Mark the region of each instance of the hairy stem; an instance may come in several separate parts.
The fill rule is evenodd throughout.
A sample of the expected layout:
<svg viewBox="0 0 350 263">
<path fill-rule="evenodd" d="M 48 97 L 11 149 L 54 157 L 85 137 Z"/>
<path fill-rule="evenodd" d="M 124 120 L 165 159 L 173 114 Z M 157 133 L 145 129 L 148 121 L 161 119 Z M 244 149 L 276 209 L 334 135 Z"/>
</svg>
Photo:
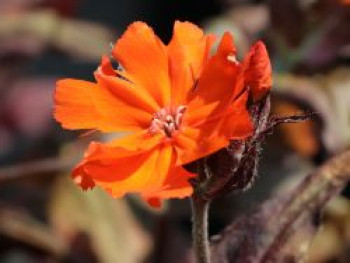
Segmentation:
<svg viewBox="0 0 350 263">
<path fill-rule="evenodd" d="M 209 201 L 204 200 L 199 198 L 193 197 L 192 200 L 192 233 L 194 250 L 196 258 L 197 263 L 210 263 L 210 250 L 208 238 L 208 219 Z"/>
</svg>

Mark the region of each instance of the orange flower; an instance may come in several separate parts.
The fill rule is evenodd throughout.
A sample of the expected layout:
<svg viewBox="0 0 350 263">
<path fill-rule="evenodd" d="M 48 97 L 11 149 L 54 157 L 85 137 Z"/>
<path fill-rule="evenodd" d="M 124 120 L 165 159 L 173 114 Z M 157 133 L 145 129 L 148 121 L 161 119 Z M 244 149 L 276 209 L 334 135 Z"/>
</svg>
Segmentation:
<svg viewBox="0 0 350 263">
<path fill-rule="evenodd" d="M 101 64 L 95 73 L 96 83 L 79 80 L 67 79 L 58 81 L 55 96 L 55 118 L 65 129 L 93 129 L 108 133 L 127 131 L 128 135 L 105 144 L 92 142 L 83 159 L 73 172 L 73 178 L 84 190 L 97 185 L 105 189 L 114 197 L 120 197 L 128 193 L 138 193 L 153 206 L 160 205 L 159 199 L 188 197 L 194 191 L 188 181 L 193 175 L 181 166 L 213 153 L 228 145 L 230 140 L 247 138 L 252 132 L 252 124 L 246 106 L 250 86 L 254 100 L 260 98 L 270 85 L 269 79 L 271 72 L 265 68 L 269 61 L 264 45 L 259 42 L 241 65 L 235 58 L 235 49 L 232 37 L 228 32 L 224 34 L 214 56 L 208 56 L 215 38 L 211 35 L 204 35 L 201 29 L 188 22 L 175 22 L 173 36 L 168 45 L 164 45 L 144 22 L 134 22 L 116 43 L 112 53 L 123 69 L 115 70 L 107 57 L 103 57 Z"/>
</svg>

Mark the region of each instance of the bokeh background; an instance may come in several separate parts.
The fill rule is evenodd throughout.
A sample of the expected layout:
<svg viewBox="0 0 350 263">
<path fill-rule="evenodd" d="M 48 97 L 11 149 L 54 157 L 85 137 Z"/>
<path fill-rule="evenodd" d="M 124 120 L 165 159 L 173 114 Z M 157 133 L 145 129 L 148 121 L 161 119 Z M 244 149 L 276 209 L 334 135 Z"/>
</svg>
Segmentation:
<svg viewBox="0 0 350 263">
<path fill-rule="evenodd" d="M 346 0 L 269 0 L 263 1 L 233 0 L 5 0 L 0 0 L 0 263 L 55 262 L 101 262 L 112 263 L 155 262 L 186 262 L 191 244 L 190 233 L 190 206 L 188 200 L 171 201 L 160 210 L 152 210 L 132 195 L 120 200 L 114 200 L 98 189 L 84 193 L 73 184 L 69 177 L 69 171 L 80 158 L 89 141 L 108 139 L 100 134 L 86 134 L 62 130 L 52 117 L 53 105 L 52 96 L 57 79 L 65 77 L 93 80 L 93 74 L 103 54 L 109 54 L 113 43 L 132 21 L 141 20 L 150 24 L 163 41 L 170 41 L 174 20 L 186 20 L 196 23 L 209 32 L 219 35 L 228 30 L 233 32 L 240 60 L 255 41 L 260 39 L 265 42 L 269 51 L 274 71 L 273 114 L 284 115 L 306 112 L 317 113 L 311 121 L 281 126 L 270 136 L 264 145 L 259 168 L 259 176 L 251 189 L 244 193 L 225 197 L 213 202 L 210 214 L 210 234 L 216 234 L 239 215 L 252 209 L 274 194 L 282 194 L 294 186 L 311 171 L 334 155 L 350 147 L 350 2 Z M 321 229 L 312 243 L 308 262 L 350 262 L 350 215 L 349 188 L 328 204 L 325 210 Z"/>
</svg>

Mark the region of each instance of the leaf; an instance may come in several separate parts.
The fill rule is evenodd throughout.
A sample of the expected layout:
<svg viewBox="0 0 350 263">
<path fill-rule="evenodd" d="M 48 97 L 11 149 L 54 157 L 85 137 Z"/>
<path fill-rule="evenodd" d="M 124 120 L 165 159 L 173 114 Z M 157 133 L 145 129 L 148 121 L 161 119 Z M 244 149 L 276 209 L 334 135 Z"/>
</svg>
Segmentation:
<svg viewBox="0 0 350 263">
<path fill-rule="evenodd" d="M 54 256 L 59 258 L 64 256 L 68 249 L 63 241 L 56 236 L 54 234 L 48 226 L 36 220 L 27 214 L 27 213 L 10 208 L 1 207 L 0 212 L 0 234 L 12 239 L 19 241 L 25 244 L 44 251 Z"/>
<path fill-rule="evenodd" d="M 290 148 L 298 153 L 302 156 L 310 159 L 317 155 L 320 150 L 320 141 L 315 131 L 315 127 L 316 125 L 314 119 L 316 118 L 309 118 L 309 120 L 305 119 L 305 121 L 303 122 L 296 123 L 292 125 L 282 125 L 277 128 L 282 133 L 282 137 L 284 141 Z M 279 100 L 274 102 L 273 110 L 274 114 L 279 115 L 289 115 L 294 114 L 298 112 L 302 112 L 303 109 L 292 103 L 287 101 Z M 295 122 L 289 118 L 284 120 L 280 119 L 279 120 L 284 123 L 291 123 Z M 304 117 L 299 115 L 294 117 Z M 309 115 L 305 115 L 304 114 L 305 118 Z M 313 117 L 317 116 L 315 113 Z"/>
<path fill-rule="evenodd" d="M 79 21 L 60 17 L 54 11 L 47 9 L 41 9 L 34 11 L 30 11 L 23 13 L 7 14 L 3 14 L 0 21 L 0 38 L 8 41 L 4 44 L 11 52 L 15 52 L 14 47 L 18 48 L 18 52 L 23 53 L 27 52 L 31 55 L 43 50 L 43 46 L 51 46 L 68 54 L 73 57 L 86 61 L 99 61 L 101 58 L 101 54 L 109 53 L 110 44 L 113 39 L 112 32 L 109 28 L 99 24 L 86 21 Z M 14 46 L 9 45 L 12 42 Z"/>
<path fill-rule="evenodd" d="M 320 228 L 312 242 L 311 246 L 308 252 L 308 258 L 310 262 L 349 262 L 350 256 L 348 253 L 348 249 L 350 242 L 349 229 L 350 231 L 350 201 L 346 197 L 338 196 L 328 203 L 324 210 L 324 220 L 323 220 Z"/>
<path fill-rule="evenodd" d="M 59 178 L 53 192 L 52 198 L 48 208 L 50 220 L 57 234 L 63 239 L 69 242 L 72 237 L 79 233 L 86 233 L 96 254 L 99 258 L 99 262 L 108 263 L 130 263 L 142 261 L 149 252 L 152 244 L 150 237 L 142 229 L 133 216 L 124 200 L 115 200 L 100 189 L 95 189 L 90 191 L 84 192 L 74 184 L 71 179 L 64 176 Z"/>
<path fill-rule="evenodd" d="M 342 190 L 350 178 L 350 150 L 332 159 L 312 174 L 307 177 L 300 185 L 290 192 L 265 202 L 254 211 L 242 216 L 233 222 L 230 226 L 225 229 L 221 235 L 213 240 L 212 249 L 212 263 L 243 262 L 300 262 L 307 252 L 309 243 L 315 232 L 317 227 L 314 220 L 328 201 Z"/>
<path fill-rule="evenodd" d="M 317 151 L 321 146 L 316 144 L 322 144 L 328 155 L 344 150 L 350 143 L 350 121 L 349 117 L 350 109 L 350 91 L 349 87 L 350 83 L 350 70 L 344 67 L 335 69 L 326 74 L 313 77 L 305 77 L 289 74 L 276 75 L 274 79 L 275 85 L 275 97 L 273 111 L 276 114 L 289 114 L 294 111 L 300 109 L 315 113 L 314 123 L 304 122 L 300 124 L 282 127 L 282 131 L 286 138 L 294 148 L 306 153 Z M 304 138 L 309 137 L 308 143 Z M 300 133 L 304 134 L 301 137 Z"/>
</svg>

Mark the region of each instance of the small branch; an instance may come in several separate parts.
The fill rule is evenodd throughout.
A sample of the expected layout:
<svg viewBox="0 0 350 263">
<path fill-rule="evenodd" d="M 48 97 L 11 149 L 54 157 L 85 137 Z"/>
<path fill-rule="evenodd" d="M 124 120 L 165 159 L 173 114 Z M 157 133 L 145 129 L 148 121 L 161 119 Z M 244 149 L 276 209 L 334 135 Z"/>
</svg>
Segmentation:
<svg viewBox="0 0 350 263">
<path fill-rule="evenodd" d="M 34 175 L 42 174 L 67 170 L 71 168 L 74 164 L 75 160 L 71 160 L 59 158 L 50 158 L 28 163 L 20 164 L 16 164 L 12 166 L 0 168 L 0 184 L 11 180 L 14 180 Z"/>
<path fill-rule="evenodd" d="M 209 201 L 204 200 L 194 197 L 192 199 L 192 234 L 193 238 L 194 250 L 196 257 L 197 263 L 210 263 L 210 251 L 208 239 L 208 219 Z"/>
</svg>

